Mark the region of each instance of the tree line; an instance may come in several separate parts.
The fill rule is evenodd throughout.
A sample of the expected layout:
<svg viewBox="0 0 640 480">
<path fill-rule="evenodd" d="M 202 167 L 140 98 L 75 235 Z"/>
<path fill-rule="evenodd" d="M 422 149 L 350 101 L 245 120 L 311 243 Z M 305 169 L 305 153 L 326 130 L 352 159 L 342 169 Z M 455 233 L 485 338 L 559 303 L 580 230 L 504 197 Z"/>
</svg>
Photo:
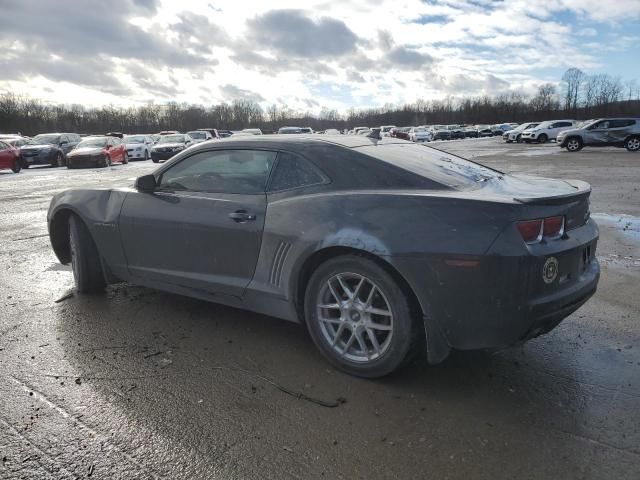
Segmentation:
<svg viewBox="0 0 640 480">
<path fill-rule="evenodd" d="M 564 118 L 581 119 L 609 116 L 640 116 L 640 85 L 634 80 L 626 81 L 608 74 L 588 75 L 576 68 L 570 68 L 564 74 L 559 84 L 547 83 L 540 85 L 533 97 L 512 90 L 495 96 L 463 97 L 448 96 L 437 100 L 421 100 L 400 106 L 388 105 L 378 108 L 350 109 L 343 113 L 324 108 L 318 113 L 296 111 L 284 105 L 272 105 L 264 109 L 255 101 L 241 100 L 209 106 L 182 103 L 154 104 L 127 107 L 110 105 L 99 107 L 87 107 L 80 105 L 53 105 L 31 97 L 20 96 L 10 92 L 0 94 L 0 133 L 21 133 L 25 135 L 57 131 L 85 133 L 104 133 L 110 131 L 119 131 L 127 133 L 152 133 L 164 130 L 190 131 L 199 128 L 240 129 L 256 126 L 266 132 L 276 131 L 281 126 L 302 126 L 320 130 L 328 128 L 352 128 L 356 126 L 446 124 L 489 124 L 507 122 L 522 122 Z"/>
</svg>

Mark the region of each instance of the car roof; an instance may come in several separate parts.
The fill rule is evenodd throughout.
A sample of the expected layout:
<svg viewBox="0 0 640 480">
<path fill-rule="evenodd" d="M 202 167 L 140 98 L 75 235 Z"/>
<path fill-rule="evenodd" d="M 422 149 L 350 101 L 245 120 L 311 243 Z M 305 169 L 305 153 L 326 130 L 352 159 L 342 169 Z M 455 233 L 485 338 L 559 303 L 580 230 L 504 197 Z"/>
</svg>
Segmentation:
<svg viewBox="0 0 640 480">
<path fill-rule="evenodd" d="M 411 143 L 404 140 L 395 139 L 391 137 L 384 137 L 380 140 L 362 135 L 328 135 L 322 136 L 301 134 L 288 136 L 275 134 L 271 135 L 231 137 L 220 140 L 216 142 L 193 147 L 194 149 L 199 148 L 205 149 L 214 146 L 218 146 L 227 145 L 231 147 L 235 145 L 250 146 L 254 148 L 268 147 L 275 148 L 285 148 L 289 145 L 314 144 L 329 144 L 347 148 L 355 148 L 365 146 L 398 143 Z"/>
</svg>

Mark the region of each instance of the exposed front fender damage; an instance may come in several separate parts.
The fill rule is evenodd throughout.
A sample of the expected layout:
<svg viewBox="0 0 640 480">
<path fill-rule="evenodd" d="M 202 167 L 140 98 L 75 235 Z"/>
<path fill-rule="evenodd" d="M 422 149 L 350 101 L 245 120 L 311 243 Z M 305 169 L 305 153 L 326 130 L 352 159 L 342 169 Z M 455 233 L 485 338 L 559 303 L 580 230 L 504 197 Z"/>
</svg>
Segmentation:
<svg viewBox="0 0 640 480">
<path fill-rule="evenodd" d="M 128 192 L 117 190 L 67 190 L 53 197 L 47 215 L 50 239 L 55 253 L 62 263 L 68 263 L 70 259 L 68 247 L 68 219 L 71 213 L 77 215 L 86 225 L 95 243 L 106 271 L 113 271 L 115 274 L 124 267 L 126 272 L 126 263 L 121 245 L 118 228 L 118 220 L 121 207 Z"/>
</svg>

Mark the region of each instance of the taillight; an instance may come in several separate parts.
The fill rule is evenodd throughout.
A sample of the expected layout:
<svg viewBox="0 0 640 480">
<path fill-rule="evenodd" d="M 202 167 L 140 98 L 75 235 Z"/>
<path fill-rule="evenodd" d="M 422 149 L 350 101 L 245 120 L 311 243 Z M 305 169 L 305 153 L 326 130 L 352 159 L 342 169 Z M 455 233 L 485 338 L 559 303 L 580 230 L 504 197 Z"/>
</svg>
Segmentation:
<svg viewBox="0 0 640 480">
<path fill-rule="evenodd" d="M 529 244 L 538 243 L 544 238 L 552 239 L 562 236 L 564 232 L 564 216 L 554 216 L 541 219 L 522 221 L 517 223 L 517 227 L 524 241 Z"/>
<path fill-rule="evenodd" d="M 554 217 L 544 218 L 543 232 L 543 236 L 546 237 L 552 238 L 561 236 L 563 234 L 564 218 L 563 216 L 558 216 Z"/>
<path fill-rule="evenodd" d="M 541 240 L 542 236 L 543 226 L 544 222 L 541 218 L 536 220 L 531 220 L 519 222 L 517 223 L 517 227 L 523 239 L 527 243 L 535 243 Z"/>
</svg>

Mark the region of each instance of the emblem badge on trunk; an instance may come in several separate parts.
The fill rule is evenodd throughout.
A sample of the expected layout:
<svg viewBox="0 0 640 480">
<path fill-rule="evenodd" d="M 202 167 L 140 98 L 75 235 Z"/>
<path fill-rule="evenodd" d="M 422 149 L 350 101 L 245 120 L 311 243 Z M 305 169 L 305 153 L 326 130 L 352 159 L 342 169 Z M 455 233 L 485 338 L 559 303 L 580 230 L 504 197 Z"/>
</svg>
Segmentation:
<svg viewBox="0 0 640 480">
<path fill-rule="evenodd" d="M 542 273 L 543 279 L 546 284 L 550 284 L 553 283 L 557 276 L 559 267 L 559 261 L 554 257 L 549 257 L 544 264 Z"/>
</svg>

